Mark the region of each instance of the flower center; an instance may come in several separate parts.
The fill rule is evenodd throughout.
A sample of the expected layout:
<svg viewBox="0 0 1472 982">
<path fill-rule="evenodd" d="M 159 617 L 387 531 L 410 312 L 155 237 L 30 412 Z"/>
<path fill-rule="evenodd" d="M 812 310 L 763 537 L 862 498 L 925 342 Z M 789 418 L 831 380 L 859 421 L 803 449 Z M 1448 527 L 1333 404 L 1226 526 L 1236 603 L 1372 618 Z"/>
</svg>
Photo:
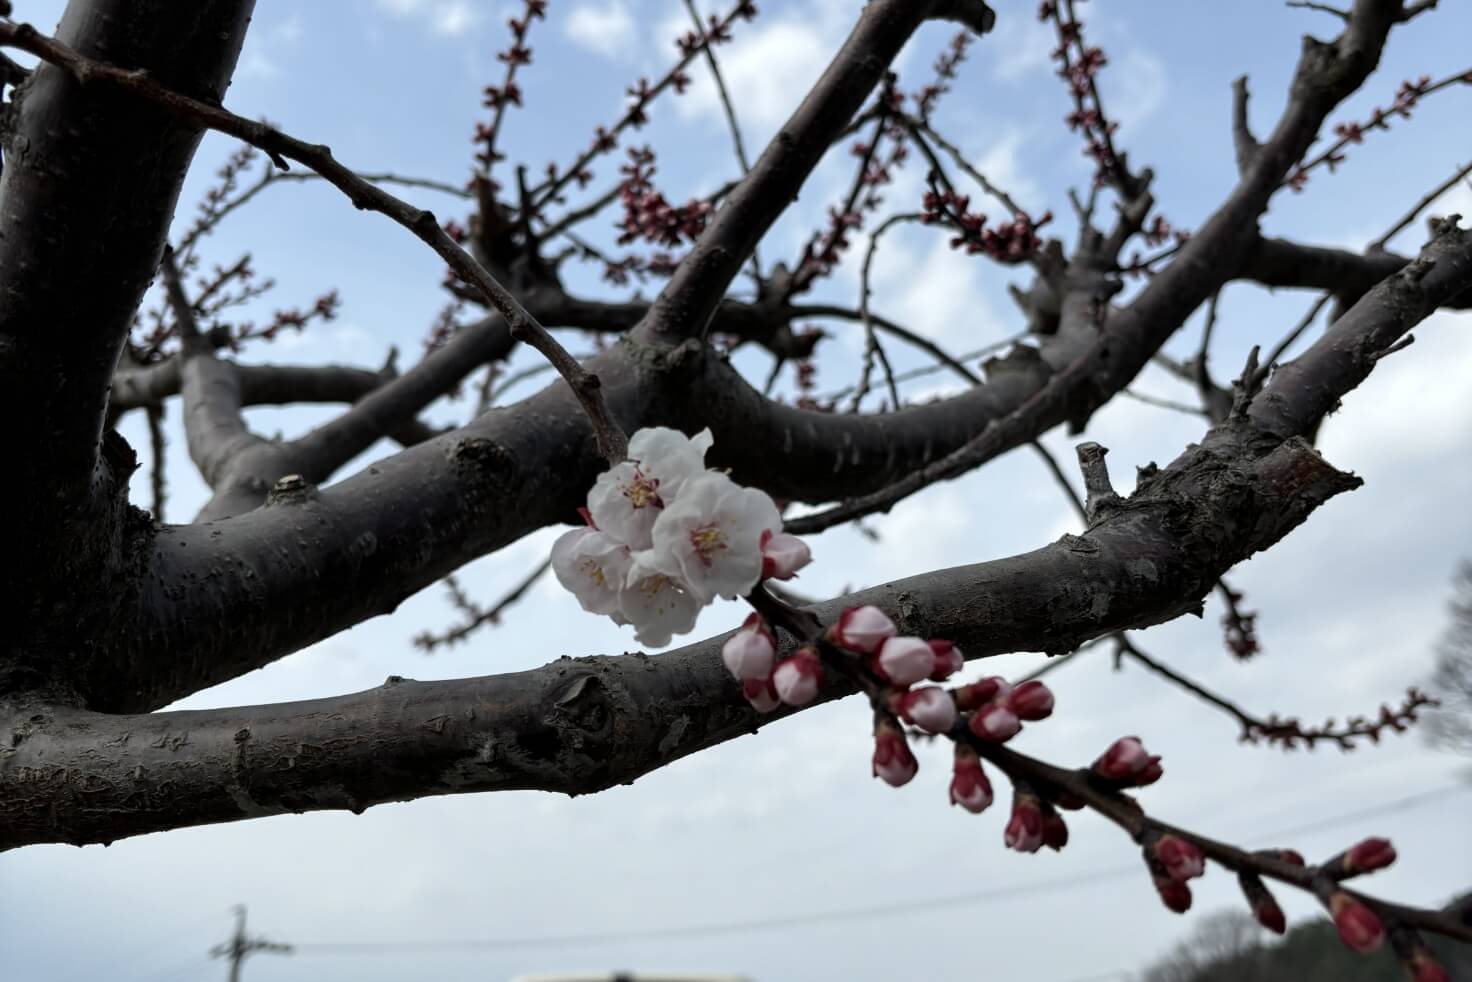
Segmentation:
<svg viewBox="0 0 1472 982">
<path fill-rule="evenodd" d="M 726 535 L 720 528 L 718 524 L 714 523 L 698 527 L 690 532 L 690 539 L 693 549 L 700 560 L 707 566 L 711 565 L 714 556 L 718 551 L 728 548 L 726 541 Z"/>
<path fill-rule="evenodd" d="M 623 493 L 633 508 L 642 508 L 650 506 L 662 508 L 663 503 L 658 494 L 658 480 L 647 477 L 641 472 L 636 469 L 634 479 L 623 486 Z"/>
<path fill-rule="evenodd" d="M 606 578 L 601 564 L 591 558 L 582 558 L 578 564 L 578 570 L 600 587 L 606 587 Z"/>
</svg>

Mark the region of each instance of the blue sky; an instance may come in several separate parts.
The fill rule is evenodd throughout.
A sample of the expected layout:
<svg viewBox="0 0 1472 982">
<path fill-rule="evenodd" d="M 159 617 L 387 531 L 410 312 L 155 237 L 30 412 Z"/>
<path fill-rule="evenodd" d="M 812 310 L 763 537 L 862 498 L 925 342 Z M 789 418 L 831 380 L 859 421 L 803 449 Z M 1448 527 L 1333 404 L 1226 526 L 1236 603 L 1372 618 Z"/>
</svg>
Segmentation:
<svg viewBox="0 0 1472 982">
<path fill-rule="evenodd" d="M 896 793 L 869 778 L 867 712 L 853 701 L 821 708 L 596 797 L 571 800 L 533 792 L 452 798 L 193 829 L 89 848 L 37 847 L 1 855 L 0 953 L 7 981 L 216 979 L 204 952 L 229 931 L 231 904 L 250 904 L 251 927 L 302 949 L 249 962 L 247 979 L 506 979 L 520 972 L 613 967 L 743 972 L 758 980 L 1023 978 L 1056 982 L 1140 967 L 1192 925 L 1161 909 L 1129 843 L 1101 821 L 1081 816 L 1062 855 L 1020 856 L 1002 849 L 1003 806 L 977 818 L 945 806 L 946 759 L 928 752 L 915 783 Z M 1222 651 L 1218 609 L 1140 634 L 1139 644 L 1253 709 L 1317 719 L 1373 710 L 1427 675 L 1455 564 L 1472 553 L 1472 336 L 1467 315 L 1438 315 L 1417 330 L 1415 346 L 1385 361 L 1323 431 L 1323 453 L 1367 482 L 1230 577 L 1261 615 L 1264 655 L 1243 666 Z M 1134 668 L 1116 674 L 1101 650 L 1053 674 L 1059 713 L 1021 738 L 1020 749 L 1062 762 L 1088 760 L 1118 734 L 1137 733 L 1166 760 L 1167 778 L 1144 798 L 1162 817 L 1253 846 L 1308 823 L 1337 822 L 1292 836 L 1304 853 L 1323 856 L 1367 833 L 1392 836 L 1403 858 L 1373 885 L 1389 897 L 1432 903 L 1470 885 L 1466 760 L 1432 752 L 1414 735 L 1355 752 L 1292 754 L 1236 746 L 1234 724 Z M 521 5 L 425 0 L 292 4 L 261 0 L 227 106 L 266 117 L 361 169 L 463 180 L 482 86 L 499 77 L 505 18 Z M 1111 55 L 1100 84 L 1132 159 L 1155 167 L 1160 206 L 1174 224 L 1195 228 L 1234 180 L 1228 119 L 1230 80 L 1250 75 L 1253 119 L 1266 132 L 1280 107 L 1303 32 L 1331 33 L 1331 19 L 1264 0 L 1236 4 L 1094 1 L 1081 5 L 1091 37 Z M 440 262 L 407 234 L 319 185 L 280 185 L 227 221 L 205 247 L 207 261 L 228 263 L 247 250 L 279 287 L 261 306 L 300 304 L 334 286 L 344 299 L 340 320 L 244 353 L 245 360 L 380 364 L 390 344 L 412 359 L 442 298 Z M 334 695 L 378 685 L 387 674 L 446 679 L 529 668 L 561 655 L 627 650 L 632 634 L 587 614 L 547 580 L 494 631 L 426 657 L 409 640 L 455 616 L 435 587 L 397 611 L 180 704 L 194 708 Z M 1076 529 L 1069 509 L 1035 458 L 1019 452 L 875 518 L 877 544 L 844 529 L 818 536 L 802 589 L 824 596 L 931 568 L 1010 555 Z M 525 108 L 509 117 L 504 145 L 534 168 L 569 157 L 620 110 L 628 81 L 664 71 L 685 16 L 679 0 L 551 0 L 549 21 L 534 26 Z M 976 44 L 940 117 L 943 131 L 1024 204 L 1070 225 L 1064 189 L 1088 181 L 1088 166 L 1059 120 L 1068 104 L 1046 61 L 1051 42 L 1026 4 L 1000 3 L 998 31 Z M 1354 150 L 1346 166 L 1274 201 L 1264 231 L 1359 249 L 1471 154 L 1464 126 L 1472 89 L 1451 90 Z M 948 250 L 944 234 L 912 229 L 887 237 L 876 258 L 875 308 L 959 352 L 1021 329 L 1004 287 L 1016 274 Z M 722 57 L 753 148 L 770 136 L 843 37 L 858 0 L 768 0 Z M 710 87 L 700 70 L 690 94 L 658 103 L 642 141 L 660 149 L 659 184 L 677 201 L 732 177 L 733 157 Z M 1363 117 L 1405 78 L 1466 69 L 1467 6 L 1447 8 L 1395 32 L 1380 71 L 1335 119 Z M 1110 447 L 1116 482 L 1127 484 L 1133 465 L 1168 460 L 1203 431 L 1199 421 L 1120 398 L 1096 417 L 1086 436 Z M 1224 292 L 1215 365 L 1228 377 L 1253 343 L 1273 343 L 1313 298 L 1237 285 Z M 597 943 L 354 953 L 315 945 L 619 934 L 769 920 L 782 926 Z M 790 258 L 847 179 L 846 154 L 836 153 L 762 247 L 766 259 Z M 466 568 L 461 582 L 488 601 L 540 562 L 557 530 L 546 530 Z M 857 328 L 832 325 L 819 380 L 826 388 L 851 382 L 863 343 Z M 186 520 L 206 497 L 176 434 L 170 446 L 171 520 Z M 181 227 L 231 142 L 207 136 L 178 210 Z M 914 86 L 952 31 L 930 26 L 904 52 L 901 78 Z M 257 431 L 297 433 L 330 409 L 252 410 Z M 1197 890 L 1197 912 L 1236 903 L 1235 885 L 1218 869 Z M 700 637 L 734 626 L 743 611 L 728 603 L 703 614 Z M 20 0 L 16 15 L 49 29 L 61 4 Z M 912 209 L 922 187 L 918 167 L 897 178 L 891 200 Z M 463 218 L 461 202 L 428 192 L 405 193 L 446 218 Z M 851 303 L 858 264 L 846 264 L 822 295 Z M 1191 393 L 1152 369 L 1138 389 L 1185 400 Z M 1040 656 L 1015 654 L 972 670 L 1016 675 Z M 910 911 L 812 921 L 809 917 L 891 904 Z M 1355 818 L 1376 804 L 1461 787 L 1385 813 Z M 584 293 L 617 296 L 589 271 L 569 278 Z M 467 401 L 444 401 L 429 416 L 463 421 Z M 1472 190 L 1458 189 L 1440 209 L 1472 213 Z M 951 385 L 934 375 L 906 391 L 939 396 Z M 767 357 L 743 351 L 737 361 L 760 380 Z M 1315 916 L 1311 903 L 1284 894 L 1290 918 Z M 1073 439 L 1054 433 L 1044 442 L 1067 461 Z M 146 457 L 147 440 L 136 418 L 124 432 Z M 1196 335 L 1187 327 L 1171 349 L 1189 355 Z M 891 348 L 901 367 L 922 363 L 912 352 Z M 610 242 L 614 231 L 601 221 L 588 234 Z M 1396 241 L 1412 251 L 1420 225 Z"/>
</svg>

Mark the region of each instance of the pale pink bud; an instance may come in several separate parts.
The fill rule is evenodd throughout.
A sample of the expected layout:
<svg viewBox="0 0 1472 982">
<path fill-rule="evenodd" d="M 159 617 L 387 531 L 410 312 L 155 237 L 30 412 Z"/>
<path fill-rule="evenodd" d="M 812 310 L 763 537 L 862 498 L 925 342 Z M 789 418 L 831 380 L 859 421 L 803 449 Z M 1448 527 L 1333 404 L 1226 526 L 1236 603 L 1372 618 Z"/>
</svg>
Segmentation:
<svg viewBox="0 0 1472 982">
<path fill-rule="evenodd" d="M 785 533 L 773 534 L 769 531 L 764 531 L 761 544 L 762 556 L 762 577 L 783 580 L 791 579 L 798 570 L 809 564 L 811 560 L 811 552 L 808 546 L 798 537 Z"/>
<path fill-rule="evenodd" d="M 993 790 L 982 768 L 981 763 L 975 752 L 959 743 L 956 749 L 953 777 L 950 787 L 950 799 L 953 805 L 959 805 L 973 813 L 981 813 L 993 802 Z"/>
<path fill-rule="evenodd" d="M 1054 707 L 1054 697 L 1050 689 L 1041 681 L 1031 680 L 1018 685 L 1008 697 L 1008 705 L 1021 720 L 1035 721 L 1044 719 L 1052 714 Z"/>
<path fill-rule="evenodd" d="M 752 679 L 742 680 L 743 695 L 751 706 L 759 713 L 769 713 L 776 709 L 781 703 L 772 680 L 768 679 Z"/>
<path fill-rule="evenodd" d="M 996 742 L 1005 742 L 1021 730 L 1021 724 L 1015 713 L 1003 704 L 991 703 L 980 708 L 971 717 L 969 724 L 970 731 L 981 739 Z"/>
<path fill-rule="evenodd" d="M 960 650 L 952 642 L 938 639 L 932 639 L 927 642 L 931 648 L 935 656 L 934 668 L 929 676 L 929 680 L 939 682 L 944 681 L 964 666 L 964 658 Z"/>
<path fill-rule="evenodd" d="M 918 771 L 918 763 L 910 750 L 902 732 L 886 721 L 880 724 L 875 730 L 875 749 L 872 761 L 873 774 L 895 788 L 908 783 Z"/>
<path fill-rule="evenodd" d="M 834 625 L 828 630 L 829 639 L 838 646 L 860 653 L 873 654 L 885 640 L 896 635 L 898 630 L 891 620 L 877 607 L 866 605 L 845 610 Z"/>
<path fill-rule="evenodd" d="M 934 668 L 935 656 L 929 645 L 921 639 L 910 637 L 892 637 L 885 640 L 879 650 L 877 665 L 881 675 L 897 686 L 907 686 L 926 678 Z"/>
<path fill-rule="evenodd" d="M 992 676 L 959 688 L 956 692 L 958 707 L 964 710 L 975 709 L 992 702 L 1004 701 L 1011 694 L 1011 686 L 1006 680 L 998 676 Z"/>
<path fill-rule="evenodd" d="M 1172 879 L 1183 881 L 1204 875 L 1205 866 L 1204 855 L 1199 847 L 1189 841 L 1174 835 L 1165 835 L 1156 841 L 1153 847 L 1153 854 L 1164 870 Z"/>
<path fill-rule="evenodd" d="M 1342 862 L 1342 869 L 1345 874 L 1350 875 L 1375 871 L 1391 865 L 1396 860 L 1396 851 L 1388 839 L 1375 837 L 1363 840 L 1346 852 Z"/>
<path fill-rule="evenodd" d="M 1137 776 L 1149 765 L 1150 757 L 1137 737 L 1125 737 L 1117 740 L 1093 763 L 1093 771 L 1100 776 L 1110 780 L 1121 781 L 1128 780 Z"/>
<path fill-rule="evenodd" d="M 1375 950 L 1383 943 L 1385 936 L 1383 925 L 1373 911 L 1343 891 L 1337 891 L 1330 896 L 1329 905 L 1336 928 L 1344 944 L 1352 950 L 1361 953 L 1368 953 Z"/>
<path fill-rule="evenodd" d="M 1042 835 L 1043 845 L 1060 852 L 1069 840 L 1069 832 L 1066 822 L 1056 811 L 1049 810 L 1042 815 Z"/>
<path fill-rule="evenodd" d="M 1036 853 L 1043 844 L 1043 818 L 1037 799 L 1030 794 L 1019 794 L 1014 797 L 1013 812 L 1004 832 L 1004 845 L 1019 852 Z"/>
<path fill-rule="evenodd" d="M 773 674 L 773 682 L 780 701 L 791 706 L 800 706 L 812 701 L 818 693 L 822 680 L 821 662 L 816 652 L 807 647 L 803 647 L 779 664 Z"/>
<path fill-rule="evenodd" d="M 1168 909 L 1176 913 L 1185 913 L 1191 907 L 1192 895 L 1189 887 L 1185 882 L 1173 879 L 1167 876 L 1154 876 L 1153 881 L 1161 900 Z"/>
<path fill-rule="evenodd" d="M 737 680 L 765 679 L 771 676 L 776 653 L 775 639 L 762 617 L 756 613 L 751 613 L 746 619 L 741 628 L 726 641 L 722 648 L 722 658 L 727 669 Z"/>
<path fill-rule="evenodd" d="M 899 702 L 901 715 L 909 722 L 929 732 L 939 734 L 948 732 L 953 726 L 957 718 L 957 711 L 951 695 L 942 688 L 935 686 L 926 686 L 904 693 Z"/>
</svg>

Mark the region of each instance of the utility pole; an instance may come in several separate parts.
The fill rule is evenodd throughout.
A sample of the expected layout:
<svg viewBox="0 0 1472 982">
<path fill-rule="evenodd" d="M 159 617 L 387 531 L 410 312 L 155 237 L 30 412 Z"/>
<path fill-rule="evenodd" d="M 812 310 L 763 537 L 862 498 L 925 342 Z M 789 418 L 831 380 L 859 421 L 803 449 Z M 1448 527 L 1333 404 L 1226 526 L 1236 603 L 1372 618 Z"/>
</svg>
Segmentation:
<svg viewBox="0 0 1472 982">
<path fill-rule="evenodd" d="M 260 938 L 248 938 L 245 931 L 246 909 L 243 905 L 237 905 L 232 908 L 236 916 L 236 926 L 234 935 L 229 942 L 214 946 L 210 952 L 211 957 L 228 958 L 230 962 L 229 982 L 240 982 L 242 963 L 248 955 L 261 951 L 285 954 L 293 952 L 292 945 L 273 942 Z"/>
</svg>

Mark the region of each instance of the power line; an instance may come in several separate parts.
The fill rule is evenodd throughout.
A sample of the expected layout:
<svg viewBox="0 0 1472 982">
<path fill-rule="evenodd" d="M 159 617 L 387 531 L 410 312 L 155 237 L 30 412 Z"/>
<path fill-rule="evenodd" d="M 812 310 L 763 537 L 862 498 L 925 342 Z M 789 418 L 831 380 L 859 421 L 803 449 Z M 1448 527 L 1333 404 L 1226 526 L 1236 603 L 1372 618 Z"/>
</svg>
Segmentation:
<svg viewBox="0 0 1472 982">
<path fill-rule="evenodd" d="M 235 905 L 234 910 L 236 917 L 236 926 L 234 936 L 227 942 L 214 947 L 209 951 L 212 958 L 228 958 L 230 963 L 229 982 L 239 982 L 243 963 L 247 957 L 258 952 L 289 954 L 293 952 L 293 946 L 269 941 L 263 938 L 250 938 L 245 934 L 246 908 L 242 905 Z"/>
<path fill-rule="evenodd" d="M 488 951 L 535 947 L 563 947 L 732 934 L 928 911 L 938 908 L 1046 893 L 1138 873 L 1139 863 L 1081 874 L 905 902 L 813 912 L 739 921 L 620 931 L 496 938 L 296 944 L 296 951 L 303 954 L 402 953 L 455 950 Z M 1390 802 L 1285 829 L 1250 837 L 1261 841 L 1343 824 L 1382 813 L 1412 807 L 1468 790 L 1468 786 L 1458 784 L 1422 792 Z"/>
</svg>

